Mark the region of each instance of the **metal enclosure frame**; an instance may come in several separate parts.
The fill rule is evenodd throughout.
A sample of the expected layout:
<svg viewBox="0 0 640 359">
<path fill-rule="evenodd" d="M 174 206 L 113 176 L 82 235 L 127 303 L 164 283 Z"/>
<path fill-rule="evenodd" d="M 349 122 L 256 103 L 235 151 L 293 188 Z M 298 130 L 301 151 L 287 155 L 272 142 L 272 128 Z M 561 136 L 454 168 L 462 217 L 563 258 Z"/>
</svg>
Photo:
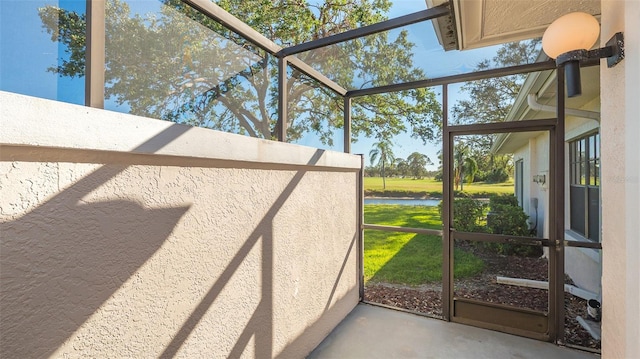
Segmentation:
<svg viewBox="0 0 640 359">
<path fill-rule="evenodd" d="M 287 94 L 285 90 L 288 65 L 292 66 L 344 98 L 344 152 L 351 153 L 351 100 L 356 97 L 429 87 L 441 86 L 442 91 L 443 195 L 443 231 L 424 229 L 364 224 L 363 209 L 364 190 L 363 186 L 364 160 L 357 181 L 358 271 L 360 299 L 364 300 L 364 276 L 363 249 L 364 229 L 432 234 L 443 237 L 443 318 L 448 321 L 454 320 L 453 281 L 453 253 L 454 237 L 479 240 L 504 241 L 507 236 L 493 236 L 465 233 L 454 233 L 452 229 L 453 207 L 452 167 L 453 159 L 452 143 L 454 136 L 464 134 L 483 134 L 503 132 L 515 132 L 535 129 L 549 131 L 550 139 L 550 219 L 550 238 L 535 241 L 550 248 L 554 255 L 550 255 L 549 268 L 549 324 L 547 333 L 538 338 L 564 344 L 564 246 L 602 249 L 601 243 L 566 242 L 564 238 L 565 175 L 564 170 L 564 124 L 565 116 L 564 67 L 557 67 L 553 60 L 470 73 L 355 90 L 347 90 L 299 59 L 295 54 L 354 39 L 407 25 L 453 15 L 448 3 L 443 5 L 339 34 L 286 48 L 281 47 L 209 0 L 181 0 L 186 4 L 194 8 L 278 59 L 278 119 L 276 130 L 278 141 L 286 141 L 287 123 Z M 552 119 L 455 126 L 449 125 L 448 102 L 448 84 L 552 69 L 557 69 L 557 117 Z M 87 7 L 86 68 L 85 105 L 93 107 L 104 108 L 105 30 L 105 0 L 86 0 Z M 598 61 L 582 63 L 582 67 L 599 65 Z M 514 334 L 527 335 L 516 331 Z"/>
<path fill-rule="evenodd" d="M 443 231 L 364 224 L 362 228 L 367 229 L 440 235 L 443 237 L 443 319 L 507 332 L 566 345 L 564 335 L 564 247 L 573 247 L 602 249 L 601 243 L 568 241 L 564 240 L 565 170 L 564 141 L 565 108 L 564 69 L 549 61 L 544 62 L 485 71 L 383 87 L 349 92 L 352 97 L 382 93 L 392 90 L 397 91 L 436 85 L 442 85 L 443 144 Z M 533 131 L 545 131 L 549 132 L 550 205 L 550 239 L 542 239 L 521 237 L 454 232 L 452 227 L 453 211 L 452 205 L 453 195 L 452 173 L 453 153 L 453 138 L 457 135 Z M 510 242 L 514 240 L 548 247 L 550 251 L 549 262 L 549 309 L 546 332 L 540 334 L 530 330 L 520 330 L 501 325 L 454 317 L 455 304 L 453 293 L 453 262 L 454 238 L 498 242 Z M 557 69 L 557 117 L 548 119 L 451 126 L 448 121 L 448 85 L 458 82 L 472 81 L 485 78 L 496 77 L 539 71 Z M 470 304 L 473 311 L 485 312 L 484 316 L 497 314 L 505 315 L 504 306 Z M 535 315 L 526 310 L 511 309 L 513 315 L 507 321 L 515 322 L 528 319 L 535 319 Z M 582 65 L 583 67 L 600 65 L 590 61 Z"/>
<path fill-rule="evenodd" d="M 453 226 L 453 180 L 442 185 L 448 187 L 449 199 L 444 201 L 448 202 L 450 211 L 446 219 L 442 220 L 449 229 L 449 235 L 445 243 L 449 243 L 450 259 L 451 263 L 456 239 L 483 242 L 506 243 L 516 243 L 549 247 L 548 279 L 549 283 L 548 300 L 548 315 L 535 311 L 501 304 L 497 304 L 462 298 L 456 298 L 454 292 L 453 263 L 449 264 L 448 285 L 449 319 L 455 322 L 477 326 L 546 341 L 556 341 L 555 320 L 556 316 L 557 280 L 563 283 L 564 273 L 560 279 L 553 264 L 557 262 L 556 242 L 552 234 L 550 239 L 479 233 L 456 232 Z M 549 157 L 549 169 L 554 168 L 556 154 L 553 144 L 555 139 L 553 134 L 559 121 L 553 118 L 547 119 L 473 125 L 467 126 L 451 126 L 446 130 L 447 140 L 444 146 L 449 149 L 449 153 L 453 153 L 455 136 L 480 134 L 509 133 L 531 131 L 544 131 L 549 133 L 550 152 Z M 449 176 L 453 176 L 453 167 L 449 166 Z M 552 204 L 555 200 L 552 192 L 549 199 Z M 562 284 L 562 294 L 564 291 L 564 284 Z"/>
</svg>

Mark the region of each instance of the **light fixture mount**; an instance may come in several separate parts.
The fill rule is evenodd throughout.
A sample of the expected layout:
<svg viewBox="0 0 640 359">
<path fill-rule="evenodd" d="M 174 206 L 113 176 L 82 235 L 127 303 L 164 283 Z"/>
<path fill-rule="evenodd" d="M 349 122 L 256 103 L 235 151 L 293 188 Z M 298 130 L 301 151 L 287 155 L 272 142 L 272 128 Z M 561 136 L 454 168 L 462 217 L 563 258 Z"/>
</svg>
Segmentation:
<svg viewBox="0 0 640 359">
<path fill-rule="evenodd" d="M 605 47 L 590 50 L 596 43 L 600 35 L 600 25 L 598 21 L 593 15 L 583 12 L 574 12 L 563 15 L 550 24 L 542 38 L 542 46 L 545 53 L 551 58 L 555 58 L 557 68 L 564 68 L 567 90 L 566 94 L 569 98 L 581 95 L 580 65 L 584 63 L 606 58 L 608 67 L 611 68 L 624 59 L 624 38 L 621 32 L 617 33 L 607 42 Z"/>
<path fill-rule="evenodd" d="M 612 54 L 607 56 L 607 64 L 609 68 L 614 66 L 623 60 L 625 56 L 624 47 L 624 37 L 622 32 L 617 32 L 606 44 L 605 49 L 610 49 L 612 52 Z M 598 57 L 602 59 L 602 56 Z"/>
<path fill-rule="evenodd" d="M 607 58 L 607 66 L 610 68 L 614 66 L 623 60 L 625 56 L 624 51 L 624 38 L 623 33 L 618 32 L 607 42 L 605 47 L 592 50 L 584 50 L 582 49 L 570 51 L 559 55 L 556 59 L 557 67 L 571 61 L 585 62 L 589 60 Z"/>
<path fill-rule="evenodd" d="M 567 96 L 571 98 L 582 94 L 581 85 L 580 65 L 585 62 L 605 58 L 607 59 L 607 65 L 610 69 L 624 59 L 624 41 L 623 34 L 620 32 L 614 35 L 607 43 L 605 47 L 592 50 L 587 50 L 581 49 L 569 51 L 558 55 L 556 59 L 557 67 L 564 66 L 565 72 L 567 91 Z"/>
</svg>

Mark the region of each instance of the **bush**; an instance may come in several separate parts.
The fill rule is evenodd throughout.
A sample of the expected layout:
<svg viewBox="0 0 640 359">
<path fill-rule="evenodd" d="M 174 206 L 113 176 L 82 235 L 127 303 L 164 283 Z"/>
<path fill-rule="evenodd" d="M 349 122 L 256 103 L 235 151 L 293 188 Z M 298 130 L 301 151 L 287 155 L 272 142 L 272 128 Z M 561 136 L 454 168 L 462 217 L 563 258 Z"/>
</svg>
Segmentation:
<svg viewBox="0 0 640 359">
<path fill-rule="evenodd" d="M 510 195 L 495 195 L 490 198 L 490 211 L 487 215 L 487 225 L 491 233 L 518 236 L 529 236 L 530 232 L 527 222 L 528 217 L 518 205 L 516 196 Z M 487 247 L 490 248 L 500 254 L 510 255 L 531 256 L 538 256 L 542 254 L 542 249 L 536 246 L 512 244 L 508 243 L 487 243 Z"/>
<path fill-rule="evenodd" d="M 484 217 L 484 210 L 485 206 L 480 201 L 470 198 L 455 198 L 453 205 L 454 207 L 454 216 L 453 223 L 455 230 L 463 232 L 476 232 L 483 231 L 483 228 L 479 224 Z M 437 207 L 442 219 L 442 200 Z"/>
<path fill-rule="evenodd" d="M 503 168 L 499 168 L 495 169 L 494 167 L 487 175 L 486 178 L 486 182 L 489 183 L 501 183 L 505 182 L 509 179 L 509 175 L 505 169 Z"/>
<path fill-rule="evenodd" d="M 519 206 L 517 199 L 514 195 L 510 194 L 495 194 L 490 196 L 490 202 L 489 207 L 493 208 L 496 206 L 505 206 L 503 205 L 517 207 Z"/>
<path fill-rule="evenodd" d="M 518 236 L 527 236 L 529 233 L 527 222 L 528 216 L 524 213 L 520 207 L 507 205 L 499 205 L 491 207 L 490 215 L 489 213 L 487 223 L 491 233 L 498 234 L 502 234 Z"/>
<path fill-rule="evenodd" d="M 484 171 L 479 171 L 475 174 L 474 178 L 474 182 L 486 182 L 487 180 L 488 172 Z"/>
<path fill-rule="evenodd" d="M 478 200 L 470 198 L 455 198 L 453 205 L 454 207 L 454 215 L 453 224 L 456 231 L 465 232 L 487 232 L 495 234 L 500 234 L 518 236 L 529 236 L 530 232 L 527 222 L 528 217 L 518 205 L 516 196 L 506 194 L 490 196 L 489 208 L 490 212 L 486 214 L 487 224 L 486 228 L 481 225 L 484 218 L 484 213 L 487 206 Z M 542 248 L 538 246 L 506 243 L 481 242 L 474 242 L 474 245 L 481 245 L 499 254 L 506 255 L 531 256 L 538 256 L 542 255 Z M 442 218 L 442 200 L 437 207 Z"/>
</svg>

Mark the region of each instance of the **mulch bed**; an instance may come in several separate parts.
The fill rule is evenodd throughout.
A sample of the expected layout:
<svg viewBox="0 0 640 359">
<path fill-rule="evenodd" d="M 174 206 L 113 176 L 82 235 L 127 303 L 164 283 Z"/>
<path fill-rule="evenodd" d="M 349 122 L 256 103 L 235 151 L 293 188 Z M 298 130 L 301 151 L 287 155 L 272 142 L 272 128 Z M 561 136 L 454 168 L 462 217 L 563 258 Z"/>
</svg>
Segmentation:
<svg viewBox="0 0 640 359">
<path fill-rule="evenodd" d="M 472 278 L 455 280 L 454 287 L 454 296 L 480 300 L 488 302 L 504 304 L 546 312 L 548 307 L 547 290 L 501 284 L 496 283 L 496 276 L 501 276 L 546 281 L 548 270 L 547 259 L 539 258 L 503 256 L 475 250 L 474 253 L 485 261 L 485 268 L 482 273 Z M 413 287 L 383 283 L 368 283 L 365 288 L 365 301 L 391 306 L 425 314 L 437 318 L 442 318 L 442 306 L 441 283 L 426 284 L 418 287 Z M 586 318 L 586 300 L 566 293 L 565 298 L 565 339 L 566 343 L 596 350 L 600 350 L 600 341 L 593 339 L 590 335 L 576 320 L 577 315 Z"/>
</svg>

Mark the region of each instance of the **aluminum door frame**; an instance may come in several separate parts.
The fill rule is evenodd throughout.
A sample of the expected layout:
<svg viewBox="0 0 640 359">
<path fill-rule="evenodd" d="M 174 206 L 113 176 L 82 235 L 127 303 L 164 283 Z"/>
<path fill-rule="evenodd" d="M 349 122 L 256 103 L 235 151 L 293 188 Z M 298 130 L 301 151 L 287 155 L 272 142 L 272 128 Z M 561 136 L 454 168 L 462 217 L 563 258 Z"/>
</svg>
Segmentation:
<svg viewBox="0 0 640 359">
<path fill-rule="evenodd" d="M 453 226 L 453 154 L 455 136 L 544 131 L 549 134 L 550 202 L 552 208 L 557 202 L 557 195 L 565 195 L 556 191 L 560 186 L 555 185 L 558 157 L 564 157 L 564 153 L 557 150 L 557 136 L 564 142 L 563 133 L 557 130 L 559 120 L 555 118 L 544 119 L 511 122 L 452 126 L 444 125 L 443 138 L 443 223 L 443 297 L 443 310 L 447 320 L 551 342 L 557 341 L 560 330 L 557 325 L 559 317 L 563 318 L 563 308 L 559 308 L 559 303 L 564 299 L 564 268 L 559 265 L 564 255 L 563 248 L 563 241 L 559 240 L 555 228 L 550 229 L 550 238 L 546 239 L 477 233 L 456 232 Z M 548 314 L 526 309 L 480 301 L 455 298 L 454 293 L 453 259 L 455 239 L 459 239 L 488 242 L 512 243 L 517 242 L 544 246 L 549 248 L 549 269 Z M 561 284 L 563 291 L 557 292 Z"/>
</svg>

